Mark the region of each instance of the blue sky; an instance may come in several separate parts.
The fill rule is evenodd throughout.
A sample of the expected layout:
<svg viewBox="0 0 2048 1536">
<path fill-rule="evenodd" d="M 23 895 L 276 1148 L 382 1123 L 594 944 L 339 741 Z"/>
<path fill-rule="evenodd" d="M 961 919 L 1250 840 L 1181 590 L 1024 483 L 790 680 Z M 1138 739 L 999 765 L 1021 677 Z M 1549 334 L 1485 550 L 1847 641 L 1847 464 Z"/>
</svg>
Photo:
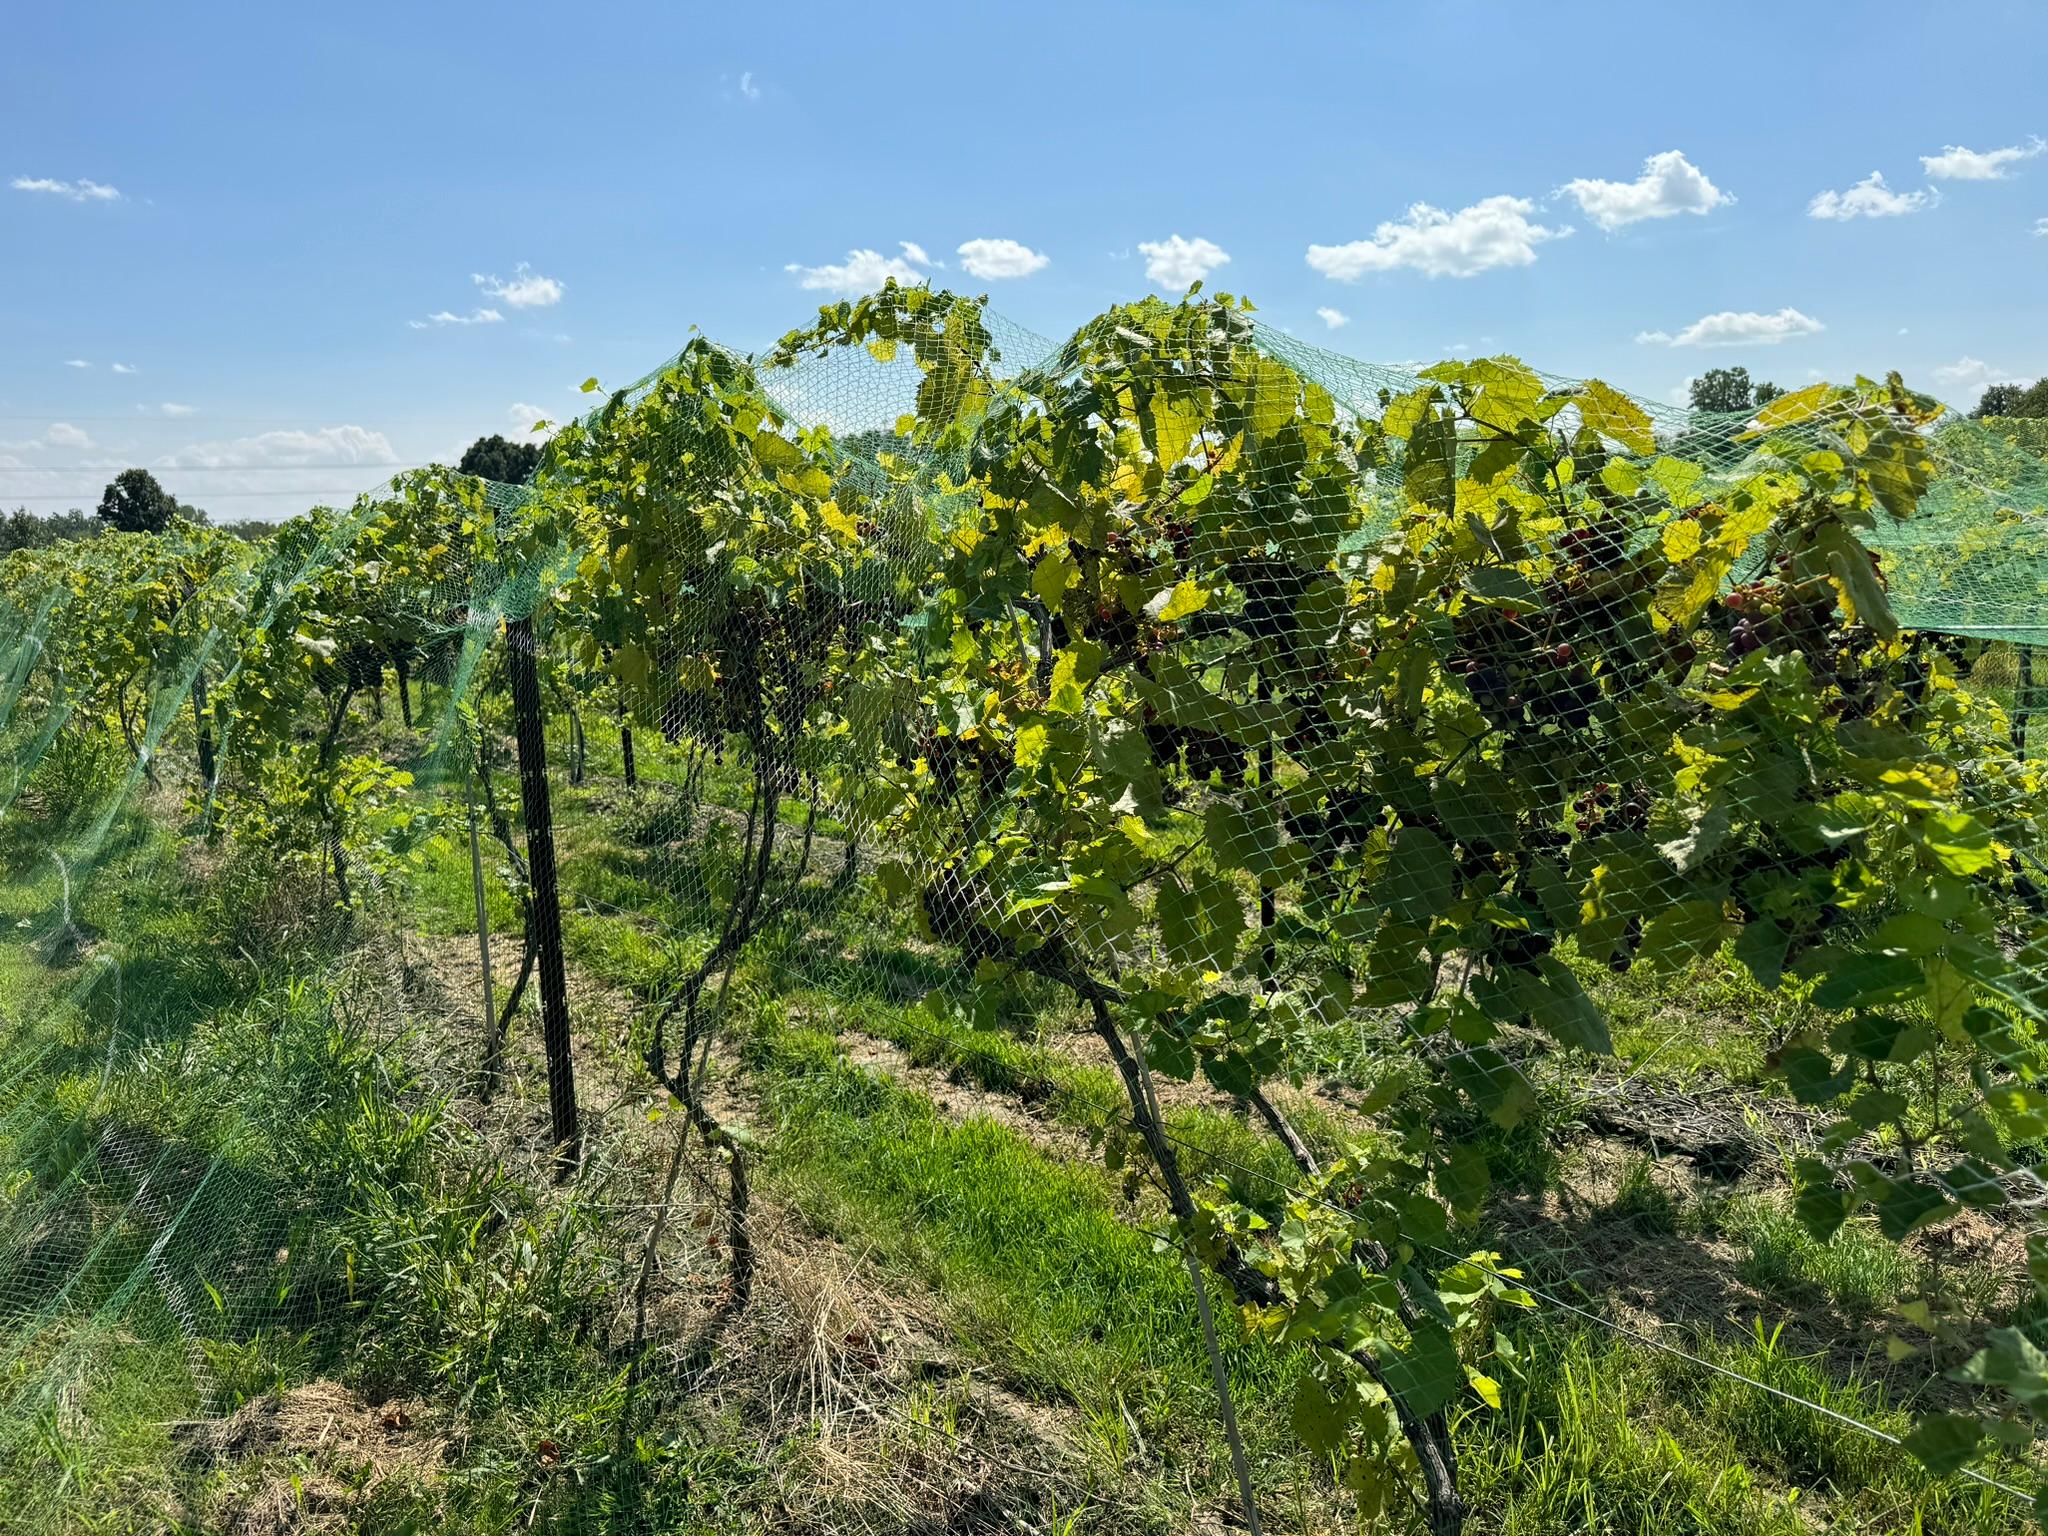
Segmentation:
<svg viewBox="0 0 2048 1536">
<path fill-rule="evenodd" d="M 1177 288 L 1198 271 L 1304 337 L 1377 362 L 1496 350 L 1663 398 L 1706 367 L 1740 363 L 1783 384 L 1889 369 L 1966 406 L 1987 381 L 2048 371 L 2048 97 L 2048 7 L 2032 4 L 1690 5 L 1040 3 L 1033 5 L 256 5 L 23 5 L 0 29 L 0 506 L 92 505 L 110 469 L 139 461 L 219 518 L 280 515 L 375 484 L 394 466 L 453 456 L 471 437 L 577 411 L 582 378 L 624 383 L 679 347 L 692 325 L 743 348 L 771 341 L 847 282 L 889 267 L 986 292 L 1016 322 L 1055 335 L 1117 299 Z"/>
</svg>

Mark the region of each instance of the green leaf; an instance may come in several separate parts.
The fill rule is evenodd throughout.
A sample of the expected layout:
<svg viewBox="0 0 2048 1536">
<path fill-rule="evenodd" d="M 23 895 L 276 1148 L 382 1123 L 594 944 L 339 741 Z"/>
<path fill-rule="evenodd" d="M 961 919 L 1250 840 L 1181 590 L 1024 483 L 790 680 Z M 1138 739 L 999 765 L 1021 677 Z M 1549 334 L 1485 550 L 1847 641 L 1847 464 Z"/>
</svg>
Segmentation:
<svg viewBox="0 0 2048 1536">
<path fill-rule="evenodd" d="M 1513 1129 L 1536 1105 L 1535 1093 L 1528 1081 L 1513 1064 L 1491 1047 L 1480 1046 L 1445 1057 L 1445 1068 L 1454 1085 L 1503 1129 Z"/>
<path fill-rule="evenodd" d="M 1656 969 L 1674 970 L 1691 960 L 1712 953 L 1725 939 L 1729 931 L 1720 900 L 1692 900 L 1679 902 L 1659 912 L 1644 925 L 1639 958 Z"/>
<path fill-rule="evenodd" d="M 1848 1090 L 1854 1080 L 1854 1065 L 1845 1063 L 1838 1067 L 1826 1054 L 1806 1046 L 1795 1045 L 1784 1048 L 1778 1055 L 1778 1066 L 1796 1100 L 1803 1104 L 1814 1105 L 1829 1102 Z"/>
<path fill-rule="evenodd" d="M 1439 1325 L 1422 1321 L 1413 1331 L 1406 1349 L 1396 1352 L 1387 1349 L 1381 1356 L 1387 1386 L 1414 1418 L 1425 1418 L 1447 1404 L 1465 1382 L 1463 1368 L 1450 1332 Z"/>
<path fill-rule="evenodd" d="M 1972 1359 L 1951 1373 L 1952 1379 L 1968 1384 L 2002 1387 L 2038 1414 L 2048 1403 L 2048 1358 L 2020 1329 L 2007 1327 L 1989 1331 L 1986 1345 Z"/>
<path fill-rule="evenodd" d="M 1450 849 L 1436 833 L 1425 827 L 1404 825 L 1391 834 L 1388 858 L 1381 877 L 1387 913 L 1394 922 L 1424 924 L 1448 910 L 1452 902 L 1454 867 Z"/>
<path fill-rule="evenodd" d="M 1853 1195 L 1836 1187 L 1832 1170 L 1815 1158 L 1801 1157 L 1795 1161 L 1794 1173 L 1797 1192 L 1794 1209 L 1805 1229 L 1819 1243 L 1829 1243 L 1847 1219 L 1853 1204 Z"/>
<path fill-rule="evenodd" d="M 1461 1141 L 1445 1148 L 1435 1174 L 1437 1190 L 1462 1218 L 1473 1219 L 1479 1215 L 1492 1185 L 1484 1151 L 1476 1144 Z"/>
<path fill-rule="evenodd" d="M 1917 1230 L 1953 1215 L 1957 1208 L 1936 1186 L 1913 1180 L 1888 1179 L 1877 1204 L 1878 1225 L 1885 1236 L 1895 1242 L 1900 1242 Z"/>
<path fill-rule="evenodd" d="M 1382 924 L 1375 935 L 1366 963 L 1366 982 L 1357 999 L 1366 1007 L 1385 1008 L 1421 1002 L 1434 986 L 1435 974 L 1421 929 L 1389 921 Z"/>
<path fill-rule="evenodd" d="M 1336 1454 L 1343 1446 L 1346 1417 L 1342 1407 L 1333 1400 L 1323 1383 L 1312 1374 L 1304 1374 L 1298 1381 L 1292 1406 L 1291 1420 L 1295 1433 L 1312 1453 L 1326 1457 Z"/>
<path fill-rule="evenodd" d="M 1196 1068 L 1196 1057 L 1191 1044 L 1175 1030 L 1157 1027 L 1145 1041 L 1146 1060 L 1153 1069 L 1177 1081 L 1191 1081 Z"/>
<path fill-rule="evenodd" d="M 1982 1434 L 1982 1426 L 1976 1418 L 1944 1412 L 1924 1417 L 1904 1439 L 1904 1447 L 1932 1472 L 1940 1476 L 1952 1473 L 1968 1463 L 1974 1455 Z"/>
<path fill-rule="evenodd" d="M 1992 868 L 1998 862 L 1989 830 L 1967 812 L 1931 812 L 1924 819 L 1924 840 L 1928 849 L 1946 869 L 1955 874 L 1964 876 L 1981 873 Z"/>
<path fill-rule="evenodd" d="M 1897 634 L 1898 626 L 1870 551 L 1844 522 L 1833 520 L 1824 524 L 1814 537 L 1814 547 L 1824 556 L 1830 579 L 1850 620 L 1864 623 L 1886 641 Z"/>
<path fill-rule="evenodd" d="M 1185 888 L 1171 875 L 1160 881 L 1157 905 L 1162 941 L 1172 962 L 1225 973 L 1234 961 L 1236 945 L 1246 926 L 1243 909 L 1227 881 L 1207 876 L 1197 877 Z"/>
<path fill-rule="evenodd" d="M 1747 923 L 1733 945 L 1733 957 L 1748 969 L 1762 987 L 1775 991 L 1781 983 L 1784 963 L 1791 937 L 1780 924 L 1770 918 L 1759 918 Z"/>
<path fill-rule="evenodd" d="M 1519 972 L 1516 996 L 1533 1023 L 1564 1045 L 1601 1054 L 1613 1054 L 1613 1042 L 1604 1016 L 1568 967 L 1549 955 L 1538 960 L 1536 972 Z"/>
<path fill-rule="evenodd" d="M 1815 1006 L 1828 1011 L 1850 1008 L 1873 1008 L 1906 1000 L 1923 989 L 1925 979 L 1921 964 L 1910 957 L 1899 955 L 1855 953 L 1836 963 L 1811 997 Z"/>
<path fill-rule="evenodd" d="M 1274 888 L 1295 877 L 1306 862 L 1306 851 L 1301 844 L 1289 840 L 1272 805 L 1256 800 L 1243 806 L 1220 800 L 1212 803 L 1206 814 L 1205 823 L 1212 851 L 1223 867 L 1240 869 L 1256 877 L 1266 888 Z"/>
<path fill-rule="evenodd" d="M 1447 415 L 1432 415 L 1415 426 L 1410 436 L 1404 468 L 1404 477 L 1407 493 L 1411 501 L 1447 514 L 1455 505 L 1456 479 L 1456 430 L 1454 421 Z"/>
<path fill-rule="evenodd" d="M 1461 842 L 1507 847 L 1514 841 L 1517 803 L 1512 785 L 1500 768 L 1482 760 L 1466 764 L 1455 777 L 1446 776 L 1437 780 L 1431 791 L 1432 802 L 1449 832 Z"/>
</svg>

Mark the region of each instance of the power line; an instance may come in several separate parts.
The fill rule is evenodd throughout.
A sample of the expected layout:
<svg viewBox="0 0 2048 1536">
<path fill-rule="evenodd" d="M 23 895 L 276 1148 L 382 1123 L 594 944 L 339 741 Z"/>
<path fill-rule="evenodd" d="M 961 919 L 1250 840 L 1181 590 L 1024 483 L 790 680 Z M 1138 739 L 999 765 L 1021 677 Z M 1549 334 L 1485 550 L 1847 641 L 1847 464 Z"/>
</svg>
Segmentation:
<svg viewBox="0 0 2048 1536">
<path fill-rule="evenodd" d="M 227 465 L 179 465 L 147 464 L 135 465 L 162 474 L 216 473 L 221 474 L 278 473 L 353 469 L 397 471 L 433 467 L 430 463 L 396 463 L 349 461 L 316 461 L 301 464 Z M 35 473 L 50 474 L 104 474 L 116 467 L 110 464 L 86 465 L 22 465 L 0 468 L 0 476 Z"/>
<path fill-rule="evenodd" d="M 311 489 L 286 487 L 273 490 L 232 490 L 199 492 L 209 500 L 240 498 L 298 498 L 355 497 L 364 493 L 365 487 L 355 486 L 343 488 Z M 31 493 L 0 490 L 0 502 L 76 502 L 81 495 L 96 494 L 88 492 L 53 492 Z"/>
</svg>

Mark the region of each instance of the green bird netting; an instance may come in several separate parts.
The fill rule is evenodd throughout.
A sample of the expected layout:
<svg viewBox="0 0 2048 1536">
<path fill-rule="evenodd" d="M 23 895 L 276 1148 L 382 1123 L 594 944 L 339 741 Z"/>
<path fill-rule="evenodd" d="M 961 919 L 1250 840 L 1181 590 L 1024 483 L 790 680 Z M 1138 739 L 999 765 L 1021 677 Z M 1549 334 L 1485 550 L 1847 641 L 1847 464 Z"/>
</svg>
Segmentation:
<svg viewBox="0 0 2048 1536">
<path fill-rule="evenodd" d="M 1780 1530 L 1786 1491 L 1821 1497 L 1840 1528 L 2023 1529 L 2047 1384 L 2039 1277 L 2044 767 L 2029 745 L 2048 520 L 2048 463 L 2021 426 L 1967 420 L 1892 382 L 1812 387 L 1727 416 L 1678 411 L 1496 357 L 1412 371 L 1341 358 L 1204 297 L 1122 305 L 1055 343 L 958 296 L 889 287 L 749 356 L 701 340 L 555 435 L 529 486 L 421 471 L 250 544 L 186 525 L 7 556 L 0 577 L 0 1530 L 1186 1530 L 1212 1518 L 1441 1530 L 1535 1508 L 1566 1451 L 1620 1472 L 1611 1507 L 1704 1529 Z M 1627 1358 L 1702 1430 L 1680 1450 L 1560 1389 Z"/>
</svg>

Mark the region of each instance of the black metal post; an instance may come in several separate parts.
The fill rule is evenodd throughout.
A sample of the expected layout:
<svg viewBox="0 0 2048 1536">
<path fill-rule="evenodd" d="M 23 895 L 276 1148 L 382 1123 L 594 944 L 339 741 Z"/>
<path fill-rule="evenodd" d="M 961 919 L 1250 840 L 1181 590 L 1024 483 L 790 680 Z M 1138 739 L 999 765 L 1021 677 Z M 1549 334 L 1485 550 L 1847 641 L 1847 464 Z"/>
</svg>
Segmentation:
<svg viewBox="0 0 2048 1536">
<path fill-rule="evenodd" d="M 578 1163 L 580 1148 L 557 875 L 541 699 L 532 619 L 528 616 L 507 623 L 508 664 L 515 721 L 515 735 L 530 880 L 535 910 L 535 962 L 541 1000 L 542 1029 L 548 1067 L 550 1108 L 558 1177 L 566 1177 Z"/>
</svg>

